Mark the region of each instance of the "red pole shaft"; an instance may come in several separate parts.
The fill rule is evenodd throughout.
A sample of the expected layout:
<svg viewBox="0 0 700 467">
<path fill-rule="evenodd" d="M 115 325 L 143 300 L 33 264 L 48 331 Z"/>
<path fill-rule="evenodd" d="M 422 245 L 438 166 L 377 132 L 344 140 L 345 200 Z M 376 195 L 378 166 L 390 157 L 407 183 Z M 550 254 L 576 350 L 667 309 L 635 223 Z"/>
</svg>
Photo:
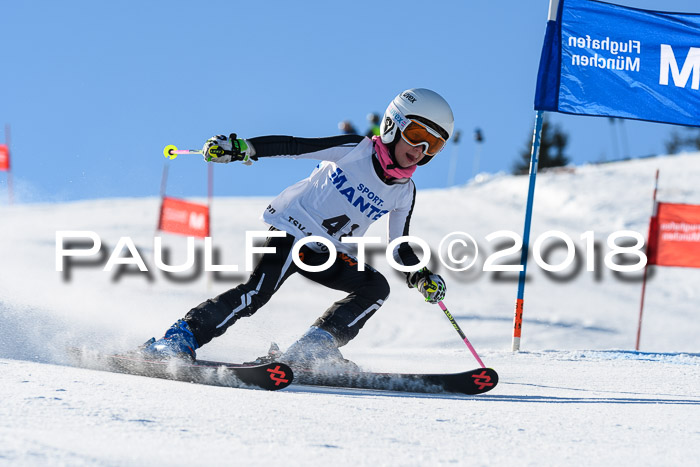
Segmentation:
<svg viewBox="0 0 700 467">
<path fill-rule="evenodd" d="M 644 304 L 649 264 L 647 260 L 644 270 L 640 304 L 640 308 L 637 333 L 636 338 L 635 350 L 639 351 L 640 347 L 640 343 L 642 323 Z M 653 198 L 652 217 L 656 215 L 656 204 L 658 185 L 659 173 L 659 169 L 656 170 L 654 189 L 653 192 Z M 648 254 L 649 250 L 648 246 L 652 235 L 652 223 L 650 219 L 649 228 L 645 250 L 645 254 Z"/>
<path fill-rule="evenodd" d="M 641 294 L 640 309 L 638 322 L 638 326 L 636 338 L 635 350 L 639 352 L 640 346 L 640 342 L 642 323 L 643 312 L 645 295 L 647 278 L 648 263 L 644 269 L 642 290 Z"/>
</svg>

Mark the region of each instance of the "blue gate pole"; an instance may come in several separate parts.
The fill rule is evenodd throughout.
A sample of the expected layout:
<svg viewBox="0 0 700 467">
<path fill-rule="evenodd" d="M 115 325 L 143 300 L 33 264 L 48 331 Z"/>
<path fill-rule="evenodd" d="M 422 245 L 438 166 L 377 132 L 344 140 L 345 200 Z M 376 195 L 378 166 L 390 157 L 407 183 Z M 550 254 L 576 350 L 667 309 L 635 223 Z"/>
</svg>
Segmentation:
<svg viewBox="0 0 700 467">
<path fill-rule="evenodd" d="M 529 243 L 535 187 L 539 156 L 541 133 L 542 128 L 544 111 L 538 110 L 536 114 L 535 124 L 531 154 L 530 158 L 529 185 L 525 220 L 520 264 L 522 268 L 519 274 L 519 279 L 517 296 L 515 310 L 513 335 L 512 344 L 512 351 L 520 351 L 520 346 L 524 300 L 524 293 Z"/>
</svg>

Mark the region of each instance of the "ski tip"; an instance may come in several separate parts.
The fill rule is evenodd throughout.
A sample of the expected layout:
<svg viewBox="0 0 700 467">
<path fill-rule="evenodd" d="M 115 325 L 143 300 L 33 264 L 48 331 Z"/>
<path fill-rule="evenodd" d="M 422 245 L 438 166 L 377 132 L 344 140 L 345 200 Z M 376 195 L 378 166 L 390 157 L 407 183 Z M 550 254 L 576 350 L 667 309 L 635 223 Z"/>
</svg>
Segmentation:
<svg viewBox="0 0 700 467">
<path fill-rule="evenodd" d="M 471 379 L 471 383 L 468 394 L 481 394 L 489 391 L 496 387 L 499 381 L 499 375 L 493 368 L 481 368 L 469 372 Z"/>
</svg>

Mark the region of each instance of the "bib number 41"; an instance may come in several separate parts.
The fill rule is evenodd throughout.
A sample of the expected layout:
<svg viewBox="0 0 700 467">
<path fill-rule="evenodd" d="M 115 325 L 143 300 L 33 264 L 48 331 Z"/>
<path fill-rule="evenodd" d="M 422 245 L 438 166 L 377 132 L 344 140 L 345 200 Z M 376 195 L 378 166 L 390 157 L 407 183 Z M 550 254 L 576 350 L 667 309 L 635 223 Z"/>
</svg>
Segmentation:
<svg viewBox="0 0 700 467">
<path fill-rule="evenodd" d="M 335 217 L 329 218 L 324 220 L 321 225 L 325 228 L 328 234 L 332 236 L 334 235 L 349 224 L 351 220 L 347 215 L 341 215 Z M 360 226 L 357 224 L 353 224 L 351 227 L 350 232 L 343 234 L 340 238 L 347 236 L 352 236 L 352 232 Z"/>
</svg>

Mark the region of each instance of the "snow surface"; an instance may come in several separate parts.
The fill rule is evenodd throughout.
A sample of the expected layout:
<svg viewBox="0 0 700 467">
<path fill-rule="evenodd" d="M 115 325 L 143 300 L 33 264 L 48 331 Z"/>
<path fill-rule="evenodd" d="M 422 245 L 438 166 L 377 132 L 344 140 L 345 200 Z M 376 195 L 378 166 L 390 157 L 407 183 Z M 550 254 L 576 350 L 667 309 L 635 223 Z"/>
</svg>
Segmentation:
<svg viewBox="0 0 700 467">
<path fill-rule="evenodd" d="M 487 365 L 498 370 L 502 381 L 495 390 L 480 396 L 430 395 L 292 386 L 280 392 L 212 387 L 66 367 L 65 345 L 85 345 L 111 350 L 127 350 L 162 332 L 192 306 L 237 284 L 243 274 L 228 273 L 227 282 L 200 273 L 194 280 L 175 282 L 153 266 L 153 242 L 159 202 L 157 198 L 96 200 L 57 204 L 20 204 L 0 206 L 0 455 L 0 464 L 184 465 L 699 465 L 700 427 L 699 269 L 653 268 L 647 289 L 641 352 L 634 352 L 642 273 L 614 274 L 602 263 L 608 235 L 619 230 L 633 230 L 646 237 L 655 169 L 660 169 L 659 201 L 700 204 L 700 153 L 543 172 L 538 176 L 532 239 L 551 229 L 565 232 L 575 242 L 582 269 L 571 267 L 552 278 L 530 261 L 526 288 L 522 353 L 510 352 L 517 275 L 479 272 L 485 258 L 499 248 L 484 239 L 490 233 L 505 229 L 521 235 L 528 178 L 485 174 L 464 187 L 419 192 L 410 232 L 436 247 L 444 236 L 455 231 L 469 232 L 483 249 L 474 271 L 455 273 L 437 265 L 449 285 L 445 302 Z M 391 280 L 392 296 L 343 353 L 366 369 L 385 371 L 452 372 L 478 366 L 439 308 L 425 303 L 378 254 L 371 262 Z M 288 347 L 329 304 L 343 296 L 293 276 L 263 309 L 199 351 L 201 358 L 230 361 L 248 360 L 265 352 L 271 340 Z M 131 237 L 149 268 L 150 274 L 104 272 L 99 264 L 71 269 L 69 279 L 55 269 L 57 230 L 89 230 L 98 233 L 109 256 L 121 236 Z M 218 263 L 244 265 L 244 231 L 266 229 L 258 218 L 270 198 L 216 198 L 212 210 L 213 243 L 222 253 Z M 579 236 L 591 230 L 600 246 L 595 272 L 585 272 L 585 243 Z M 172 264 L 185 262 L 185 238 L 164 234 L 163 243 L 173 249 Z M 385 222 L 379 221 L 369 234 L 384 237 Z M 560 248 L 549 259 L 553 264 L 564 259 Z M 515 263 L 517 253 L 503 260 Z"/>
</svg>

